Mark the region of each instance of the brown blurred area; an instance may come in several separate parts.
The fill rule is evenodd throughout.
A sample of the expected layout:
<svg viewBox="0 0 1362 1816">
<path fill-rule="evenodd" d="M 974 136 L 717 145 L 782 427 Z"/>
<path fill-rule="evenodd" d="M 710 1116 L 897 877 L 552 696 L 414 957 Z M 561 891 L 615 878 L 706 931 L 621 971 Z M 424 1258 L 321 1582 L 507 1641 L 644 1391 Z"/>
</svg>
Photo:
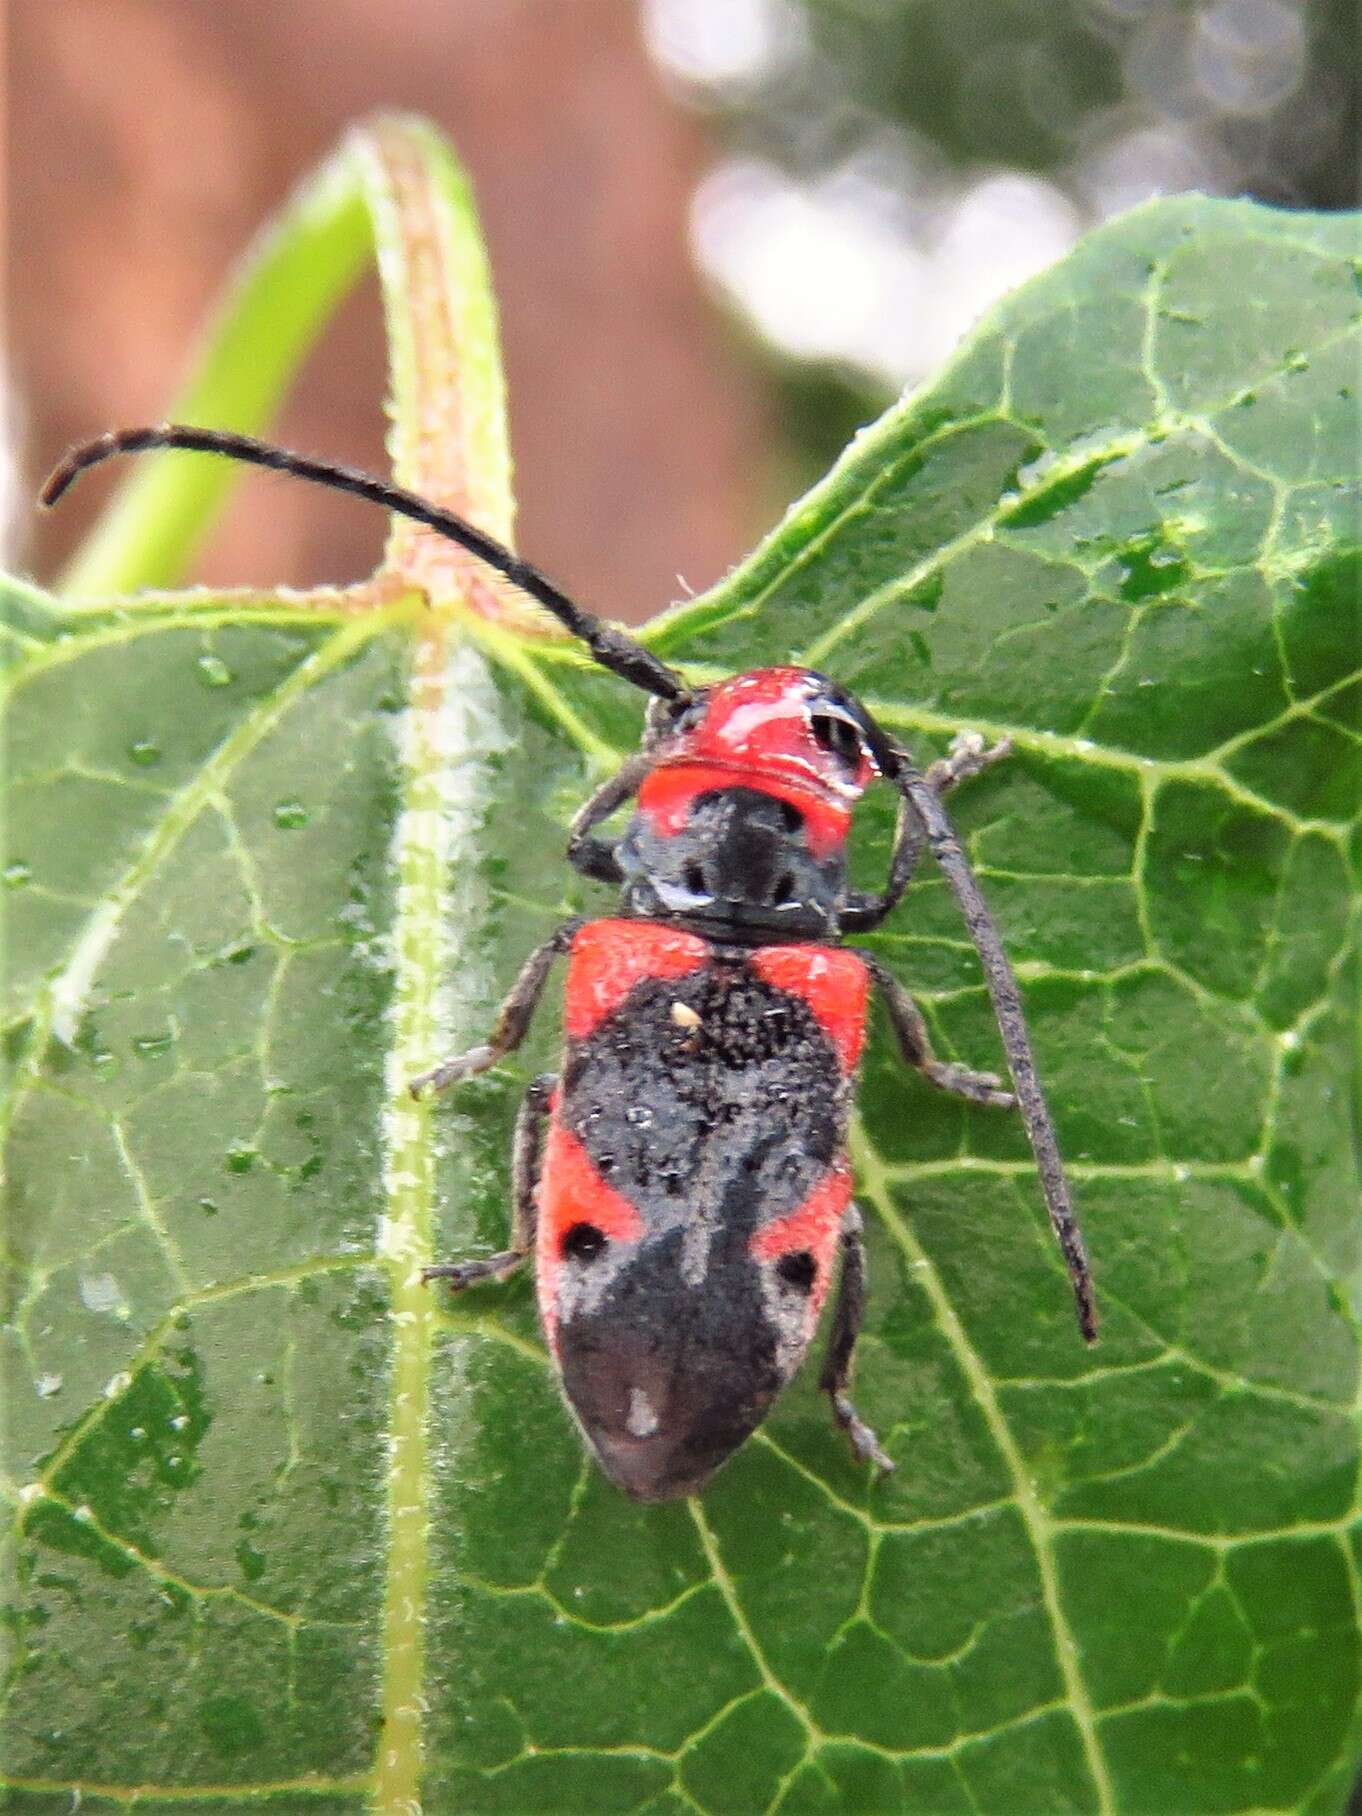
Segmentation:
<svg viewBox="0 0 1362 1816">
<path fill-rule="evenodd" d="M 706 586 L 745 550 L 758 530 L 766 424 L 760 386 L 734 353 L 688 257 L 685 210 L 705 149 L 700 128 L 669 99 L 646 58 L 630 0 L 9 0 L 8 380 L 14 389 L 22 482 L 30 491 L 65 445 L 109 426 L 162 415 L 231 266 L 259 225 L 357 117 L 384 106 L 422 111 L 449 135 L 474 181 L 499 296 L 517 478 L 520 547 L 601 612 L 637 621 L 690 588 Z M 194 579 L 300 585 L 354 579 L 374 564 L 384 528 L 363 506 L 249 474 L 196 565 Z M 345 304 L 313 355 L 277 425 L 278 436 L 301 449 L 382 469 L 383 336 L 373 278 Z M 98 474 L 53 519 L 20 521 L 19 566 L 50 581 L 109 488 Z"/>
</svg>

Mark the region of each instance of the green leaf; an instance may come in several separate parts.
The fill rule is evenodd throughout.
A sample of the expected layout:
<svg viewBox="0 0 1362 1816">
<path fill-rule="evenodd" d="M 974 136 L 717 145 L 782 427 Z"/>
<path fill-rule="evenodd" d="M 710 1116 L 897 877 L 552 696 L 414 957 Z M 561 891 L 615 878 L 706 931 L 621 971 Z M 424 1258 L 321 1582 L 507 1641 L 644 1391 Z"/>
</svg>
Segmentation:
<svg viewBox="0 0 1362 1816">
<path fill-rule="evenodd" d="M 374 582 L 314 599 L 190 597 L 75 609 L 14 589 L 9 750 L 11 1308 L 7 1476 L 16 1525 L 15 1659 L 4 1726 L 14 1809 L 176 1808 L 395 1809 L 460 1810 L 1341 1810 L 1359 1745 L 1355 902 L 1362 654 L 1356 454 L 1357 222 L 1182 198 L 1105 227 L 992 315 L 935 385 L 883 418 L 723 587 L 657 625 L 655 643 L 703 674 L 795 655 L 833 670 L 927 756 L 963 726 L 1014 738 L 1015 758 L 964 789 L 953 808 L 1013 952 L 1100 1282 L 1103 1345 L 1083 1349 L 1022 1138 L 1009 1119 L 942 1100 L 872 1043 L 855 1150 L 874 1273 L 857 1397 L 900 1463 L 880 1485 L 854 1466 L 807 1375 L 700 1502 L 639 1509 L 586 1465 L 546 1364 L 524 1280 L 442 1304 L 415 1282 L 420 1261 L 502 1245 L 514 1101 L 558 1042 L 550 1010 L 515 1063 L 432 1106 L 409 1103 L 406 1077 L 478 1036 L 523 955 L 568 909 L 609 899 L 568 879 L 560 851 L 572 806 L 637 735 L 640 705 L 563 644 L 493 622 L 501 600 L 460 561 L 398 537 Z M 466 198 L 428 134 L 387 122 L 373 207 L 395 341 L 396 446 L 405 477 L 458 499 L 493 475 L 478 507 L 494 529 L 509 524 L 494 335 Z M 940 880 L 924 873 L 876 947 L 919 995 L 944 1053 L 986 1066 L 999 1056 L 978 969 Z M 890 808 L 872 806 L 857 861 L 884 864 Z"/>
</svg>

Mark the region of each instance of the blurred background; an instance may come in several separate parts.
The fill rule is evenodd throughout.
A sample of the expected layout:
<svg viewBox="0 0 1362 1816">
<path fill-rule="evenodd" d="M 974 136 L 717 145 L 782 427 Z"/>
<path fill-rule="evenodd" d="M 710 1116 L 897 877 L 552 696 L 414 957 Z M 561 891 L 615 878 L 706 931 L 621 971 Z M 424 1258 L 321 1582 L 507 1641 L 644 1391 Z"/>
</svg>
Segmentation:
<svg viewBox="0 0 1362 1816">
<path fill-rule="evenodd" d="M 426 112 L 451 136 L 476 185 L 501 308 L 524 549 L 597 609 L 633 621 L 716 579 L 840 449 L 855 426 L 934 370 L 993 299 L 1057 257 L 1089 226 L 1154 194 L 1192 189 L 1317 209 L 1359 203 L 1359 15 L 1355 0 L 397 0 L 236 0 L 12 0 L 8 12 L 9 238 L 3 504 L 11 562 L 51 581 L 108 487 L 98 474 L 56 518 L 37 522 L 29 506 L 37 481 L 65 445 L 107 426 L 161 415 L 229 268 L 258 226 L 355 117 L 384 105 Z M 250 476 L 198 565 L 200 579 L 299 583 L 354 579 L 377 559 L 383 524 L 354 504 Z M 344 307 L 294 391 L 278 433 L 306 450 L 377 467 L 382 461 L 383 340 L 373 280 Z"/>
</svg>

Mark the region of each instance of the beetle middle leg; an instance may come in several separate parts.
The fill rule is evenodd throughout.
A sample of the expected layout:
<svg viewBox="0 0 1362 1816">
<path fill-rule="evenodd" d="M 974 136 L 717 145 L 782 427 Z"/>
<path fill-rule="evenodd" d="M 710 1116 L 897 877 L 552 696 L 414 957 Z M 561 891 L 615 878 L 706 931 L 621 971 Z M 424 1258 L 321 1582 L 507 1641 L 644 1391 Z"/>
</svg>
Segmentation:
<svg viewBox="0 0 1362 1816">
<path fill-rule="evenodd" d="M 527 960 L 502 1005 L 488 1041 L 446 1061 L 409 1081 L 408 1089 L 415 1098 L 427 1089 L 439 1091 L 462 1079 L 490 1069 L 523 1041 L 555 958 L 567 950 L 585 922 L 579 917 L 563 923 Z"/>
<path fill-rule="evenodd" d="M 1015 1095 L 1003 1087 L 1002 1080 L 994 1073 L 974 1070 L 958 1064 L 937 1059 L 932 1051 L 925 1021 L 914 1000 L 887 968 L 873 955 L 862 951 L 857 954 L 867 966 L 884 1000 L 902 1057 L 907 1064 L 918 1070 L 939 1088 L 964 1097 L 970 1101 L 1002 1108 L 1016 1107 Z"/>
<path fill-rule="evenodd" d="M 423 1284 L 435 1279 L 447 1279 L 455 1292 L 486 1279 L 505 1280 L 533 1253 L 536 1228 L 536 1191 L 542 1157 L 545 1125 L 549 1116 L 552 1093 L 558 1082 L 556 1075 L 546 1073 L 533 1080 L 525 1092 L 517 1115 L 512 1148 L 512 1247 L 493 1256 L 430 1266 L 421 1270 Z"/>
<path fill-rule="evenodd" d="M 846 1432 L 859 1461 L 874 1463 L 885 1474 L 897 1467 L 879 1443 L 873 1430 L 859 1415 L 848 1395 L 857 1340 L 864 1314 L 866 1272 L 861 1213 L 853 1204 L 844 1214 L 841 1236 L 841 1270 L 833 1316 L 832 1330 L 820 1380 L 820 1390 L 829 1394 L 834 1420 Z"/>
</svg>

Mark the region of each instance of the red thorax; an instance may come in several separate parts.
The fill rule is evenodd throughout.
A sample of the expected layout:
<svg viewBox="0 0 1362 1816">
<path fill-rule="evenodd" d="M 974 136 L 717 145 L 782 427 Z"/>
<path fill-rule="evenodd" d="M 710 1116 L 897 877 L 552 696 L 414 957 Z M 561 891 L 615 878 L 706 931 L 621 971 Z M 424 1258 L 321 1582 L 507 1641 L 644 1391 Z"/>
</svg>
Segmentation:
<svg viewBox="0 0 1362 1816">
<path fill-rule="evenodd" d="M 669 836 L 682 830 L 697 796 L 725 788 L 746 787 L 788 802 L 803 815 L 809 847 L 817 857 L 826 857 L 845 843 L 854 806 L 877 771 L 864 753 L 854 763 L 821 745 L 814 733 L 813 717 L 827 681 L 810 671 L 794 667 L 777 667 L 740 674 L 714 686 L 704 697 L 704 713 L 692 727 L 682 727 L 662 748 L 656 763 L 639 790 L 639 806 L 660 834 Z"/>
</svg>

